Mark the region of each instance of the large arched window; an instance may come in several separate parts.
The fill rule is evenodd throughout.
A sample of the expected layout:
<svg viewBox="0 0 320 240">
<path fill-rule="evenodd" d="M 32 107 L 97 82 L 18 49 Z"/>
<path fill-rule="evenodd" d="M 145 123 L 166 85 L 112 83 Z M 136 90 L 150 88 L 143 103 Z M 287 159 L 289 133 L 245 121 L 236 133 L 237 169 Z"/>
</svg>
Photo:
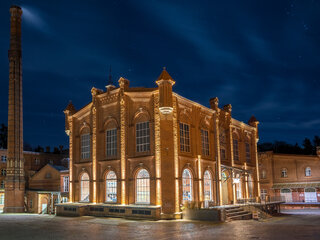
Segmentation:
<svg viewBox="0 0 320 240">
<path fill-rule="evenodd" d="M 138 171 L 136 179 L 136 203 L 146 204 L 150 204 L 150 176 L 147 170 L 146 169 L 142 169 Z"/>
<path fill-rule="evenodd" d="M 305 176 L 311 176 L 311 168 L 310 167 L 306 167 L 305 170 Z"/>
<path fill-rule="evenodd" d="M 204 200 L 207 201 L 212 201 L 212 179 L 211 174 L 207 169 L 204 173 Z"/>
<path fill-rule="evenodd" d="M 81 196 L 80 201 L 85 202 L 89 202 L 90 188 L 89 190 L 90 185 L 89 176 L 87 173 L 83 173 L 81 177 Z"/>
<path fill-rule="evenodd" d="M 192 193 L 193 195 L 192 186 L 192 177 L 191 173 L 188 169 L 184 169 L 182 176 L 182 186 L 183 198 L 183 202 L 188 201 L 192 201 Z"/>
<path fill-rule="evenodd" d="M 116 175 L 114 171 L 109 171 L 106 177 L 106 202 L 117 202 L 117 179 Z"/>
</svg>

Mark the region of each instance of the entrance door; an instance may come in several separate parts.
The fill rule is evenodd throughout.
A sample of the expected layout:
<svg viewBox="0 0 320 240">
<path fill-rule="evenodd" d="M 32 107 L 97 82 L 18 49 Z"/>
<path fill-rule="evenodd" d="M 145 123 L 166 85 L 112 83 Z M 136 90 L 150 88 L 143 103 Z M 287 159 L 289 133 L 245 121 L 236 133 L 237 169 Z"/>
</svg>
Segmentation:
<svg viewBox="0 0 320 240">
<path fill-rule="evenodd" d="M 316 190 L 313 188 L 306 188 L 305 191 L 305 202 L 317 202 L 317 197 Z"/>
<path fill-rule="evenodd" d="M 227 205 L 229 204 L 228 193 L 228 184 L 227 177 L 225 172 L 223 172 L 222 175 L 222 203 L 223 205 Z"/>
<path fill-rule="evenodd" d="M 42 209 L 41 213 L 44 214 L 48 213 L 47 212 L 47 204 L 42 204 Z"/>
<path fill-rule="evenodd" d="M 234 180 L 236 191 L 236 199 L 238 200 L 242 199 L 242 190 L 241 179 L 239 178 L 235 178 Z"/>
<path fill-rule="evenodd" d="M 281 189 L 280 195 L 284 198 L 285 202 L 292 202 L 292 194 L 290 189 Z"/>
</svg>

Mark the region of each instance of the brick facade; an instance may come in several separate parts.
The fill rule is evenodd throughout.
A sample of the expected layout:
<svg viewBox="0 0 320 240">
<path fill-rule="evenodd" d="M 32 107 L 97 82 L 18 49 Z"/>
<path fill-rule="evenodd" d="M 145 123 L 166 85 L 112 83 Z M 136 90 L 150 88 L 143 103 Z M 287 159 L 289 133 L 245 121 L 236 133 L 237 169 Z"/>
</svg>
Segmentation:
<svg viewBox="0 0 320 240">
<path fill-rule="evenodd" d="M 145 88 L 129 87 L 129 81 L 123 78 L 119 78 L 119 88 L 109 85 L 106 91 L 95 88 L 91 89 L 92 101 L 77 112 L 71 102 L 64 111 L 66 118 L 66 132 L 69 136 L 70 162 L 70 202 L 81 202 L 82 181 L 82 176 L 89 176 L 89 202 L 96 203 L 106 203 L 106 176 L 111 170 L 116 174 L 117 188 L 117 203 L 126 204 L 137 204 L 137 173 L 142 169 L 146 169 L 150 177 L 150 205 L 161 205 L 163 214 L 169 216 L 180 211 L 180 206 L 183 202 L 182 175 L 185 168 L 191 172 L 192 194 L 192 201 L 204 202 L 204 174 L 207 169 L 210 173 L 211 177 L 212 204 L 217 205 L 236 203 L 236 183 L 232 181 L 237 176 L 241 185 L 241 198 L 254 198 L 259 196 L 259 172 L 257 166 L 257 145 L 258 135 L 257 128 L 258 122 L 255 118 L 251 119 L 249 125 L 231 118 L 231 104 L 219 109 L 217 97 L 209 101 L 212 108 L 208 108 L 172 92 L 172 87 L 175 83 L 167 71 L 163 70 L 157 81 L 158 88 Z M 106 147 L 107 133 L 109 129 L 116 129 L 116 154 L 108 156 Z M 139 136 L 138 124 L 148 122 L 150 139 L 148 146 L 139 145 Z M 234 138 L 237 142 L 237 160 L 233 159 Z M 223 145 L 225 158 L 221 159 L 220 155 L 220 141 L 224 141 Z M 85 149 L 87 134 L 90 136 L 89 153 Z M 205 146 L 202 141 L 204 130 L 208 140 Z M 252 179 L 252 183 L 248 184 L 248 178 Z M 181 129 L 182 123 L 185 128 Z"/>
<path fill-rule="evenodd" d="M 286 154 L 278 154 L 271 152 L 259 153 L 260 173 L 260 182 L 262 191 L 265 191 L 265 194 L 272 197 L 274 196 L 286 196 L 285 199 L 288 202 L 320 202 L 320 160 L 319 156 Z M 306 198 L 306 189 L 315 190 L 314 194 L 314 198 Z M 289 194 L 285 195 L 283 189 L 288 189 Z M 310 173 L 308 170 L 309 167 Z"/>
</svg>

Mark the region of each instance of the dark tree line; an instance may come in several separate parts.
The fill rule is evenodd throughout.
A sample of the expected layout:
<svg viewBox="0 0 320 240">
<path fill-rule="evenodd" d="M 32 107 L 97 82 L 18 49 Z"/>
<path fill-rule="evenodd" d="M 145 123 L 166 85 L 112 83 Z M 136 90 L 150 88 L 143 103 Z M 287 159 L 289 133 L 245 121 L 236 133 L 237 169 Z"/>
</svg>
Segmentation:
<svg viewBox="0 0 320 240">
<path fill-rule="evenodd" d="M 320 144 L 320 137 L 315 135 L 312 142 L 309 138 L 305 138 L 302 143 L 301 147 L 298 143 L 294 144 L 290 144 L 286 142 L 282 141 L 276 141 L 272 143 L 271 142 L 261 143 L 258 144 L 258 151 L 262 152 L 267 151 L 272 151 L 275 153 L 295 154 L 316 155 L 316 149 Z"/>
<path fill-rule="evenodd" d="M 63 149 L 63 146 L 61 145 L 58 147 L 54 147 L 52 152 L 49 146 L 45 147 L 45 148 L 39 145 L 36 147 L 32 147 L 29 143 L 25 142 L 24 143 L 24 151 L 28 151 L 41 152 L 58 154 L 63 153 L 67 153 L 68 151 L 68 149 Z M 6 149 L 7 147 L 7 141 L 8 129 L 6 125 L 5 124 L 1 124 L 0 129 L 0 150 L 1 148 Z"/>
</svg>

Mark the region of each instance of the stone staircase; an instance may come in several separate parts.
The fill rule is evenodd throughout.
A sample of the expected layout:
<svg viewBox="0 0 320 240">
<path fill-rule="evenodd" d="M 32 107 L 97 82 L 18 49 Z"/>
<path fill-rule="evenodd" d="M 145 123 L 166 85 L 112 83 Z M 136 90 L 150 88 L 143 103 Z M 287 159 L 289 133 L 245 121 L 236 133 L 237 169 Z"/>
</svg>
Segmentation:
<svg viewBox="0 0 320 240">
<path fill-rule="evenodd" d="M 225 208 L 226 219 L 227 221 L 238 220 L 247 220 L 252 219 L 252 213 L 248 211 L 247 211 L 242 208 L 238 206 L 233 206 L 235 207 L 229 207 Z"/>
</svg>

